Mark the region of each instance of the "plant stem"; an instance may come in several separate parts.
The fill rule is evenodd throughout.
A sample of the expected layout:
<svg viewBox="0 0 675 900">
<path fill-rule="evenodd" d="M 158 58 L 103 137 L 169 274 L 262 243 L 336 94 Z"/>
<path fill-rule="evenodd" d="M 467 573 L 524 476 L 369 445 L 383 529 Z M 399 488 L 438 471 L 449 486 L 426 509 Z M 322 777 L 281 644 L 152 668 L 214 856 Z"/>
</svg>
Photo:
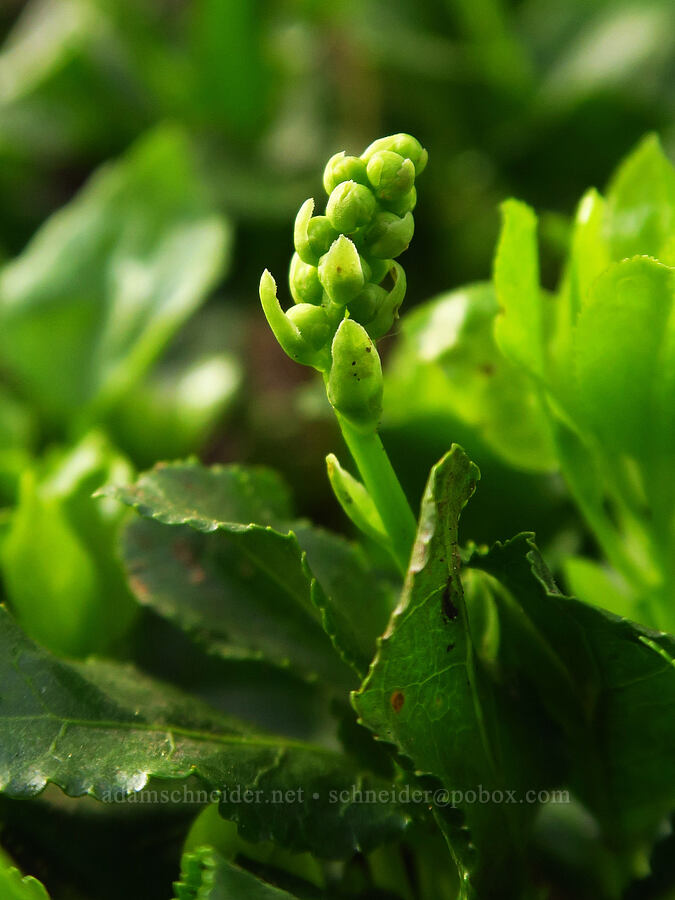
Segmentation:
<svg viewBox="0 0 675 900">
<path fill-rule="evenodd" d="M 416 520 L 379 436 L 376 432 L 362 433 L 353 428 L 342 416 L 336 413 L 337 418 L 346 444 L 355 461 L 364 484 L 377 508 L 392 545 L 393 554 L 402 573 L 407 571 L 413 545 L 415 540 L 417 527 Z"/>
</svg>

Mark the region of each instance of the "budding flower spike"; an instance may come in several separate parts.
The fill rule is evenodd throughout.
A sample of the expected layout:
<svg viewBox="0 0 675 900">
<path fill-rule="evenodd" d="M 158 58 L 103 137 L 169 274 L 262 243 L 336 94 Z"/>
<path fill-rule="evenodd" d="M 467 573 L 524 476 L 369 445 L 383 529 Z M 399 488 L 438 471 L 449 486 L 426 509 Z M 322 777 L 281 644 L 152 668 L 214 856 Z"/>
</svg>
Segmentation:
<svg viewBox="0 0 675 900">
<path fill-rule="evenodd" d="M 328 198 L 324 215 L 314 215 L 315 203 L 311 197 L 302 204 L 294 222 L 294 252 L 289 269 L 289 286 L 294 305 L 285 313 L 279 302 L 274 278 L 266 269 L 260 281 L 260 297 L 265 315 L 281 347 L 293 360 L 320 370 L 345 440 L 364 480 L 361 490 L 351 491 L 349 503 L 363 503 L 363 515 L 346 510 L 354 522 L 372 521 L 374 508 L 383 526 L 375 532 L 405 572 L 415 535 L 416 522 L 377 433 L 382 412 L 383 381 L 380 360 L 374 342 L 391 329 L 406 294 L 405 271 L 396 260 L 408 247 L 414 232 L 413 211 L 417 201 L 415 179 L 426 168 L 427 152 L 413 136 L 402 133 L 376 140 L 359 157 L 340 152 L 331 157 L 325 168 L 322 182 Z M 344 489 L 335 492 L 341 503 L 346 504 Z M 337 472 L 334 456 L 330 471 Z"/>
</svg>

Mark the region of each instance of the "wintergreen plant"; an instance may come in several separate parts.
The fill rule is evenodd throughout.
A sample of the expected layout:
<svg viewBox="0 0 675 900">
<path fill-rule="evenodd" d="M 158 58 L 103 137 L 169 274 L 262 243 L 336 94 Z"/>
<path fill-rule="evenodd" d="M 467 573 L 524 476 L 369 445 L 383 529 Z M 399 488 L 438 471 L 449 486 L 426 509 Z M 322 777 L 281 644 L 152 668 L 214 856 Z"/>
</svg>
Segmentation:
<svg viewBox="0 0 675 900">
<path fill-rule="evenodd" d="M 383 380 L 380 359 L 374 341 L 388 333 L 397 317 L 406 292 L 405 272 L 396 259 L 407 249 L 414 232 L 413 210 L 416 203 L 415 178 L 426 168 L 427 151 L 410 135 L 398 134 L 376 140 L 358 157 L 341 152 L 330 158 L 324 170 L 323 183 L 328 198 L 324 215 L 314 215 L 315 201 L 308 198 L 297 213 L 294 231 L 295 250 L 289 269 L 289 287 L 295 305 L 284 313 L 277 298 L 276 282 L 266 269 L 260 281 L 260 295 L 265 315 L 281 346 L 294 361 L 316 368 L 324 377 L 328 399 L 335 412 L 345 441 L 359 468 L 363 485 L 351 477 L 331 454 L 328 461 L 329 475 L 337 497 L 349 517 L 391 551 L 401 571 L 406 570 L 415 534 L 415 519 L 377 433 L 382 415 Z"/>
<path fill-rule="evenodd" d="M 27 480 L 23 508 L 3 544 L 9 606 L 0 612 L 0 825 L 53 838 L 65 816 L 87 815 L 90 805 L 63 800 L 47 785 L 103 803 L 86 821 L 86 833 L 103 827 L 122 834 L 126 854 L 141 853 L 133 826 L 161 831 L 165 847 L 185 838 L 176 900 L 394 898 L 398 900 L 665 900 L 672 895 L 675 793 L 675 638 L 561 593 L 529 532 L 489 547 L 459 542 L 459 517 L 477 489 L 480 471 L 457 443 L 430 470 L 416 524 L 378 440 L 383 375 L 373 341 L 380 328 L 356 301 L 371 284 L 384 309 L 400 281 L 378 284 L 366 252 L 368 226 L 398 195 L 408 199 L 386 215 L 406 219 L 414 159 L 398 153 L 412 139 L 399 137 L 381 142 L 364 167 L 369 187 L 346 174 L 363 176 L 363 162 L 334 157 L 325 178 L 330 197 L 345 181 L 368 189 L 341 188 L 324 219 L 301 210 L 298 247 L 314 244 L 312 261 L 292 265 L 293 292 L 306 298 L 284 314 L 269 274 L 262 280 L 262 303 L 283 349 L 322 372 L 330 400 L 364 479 L 359 482 L 328 457 L 335 494 L 363 532 L 389 548 L 406 577 L 398 577 L 372 542 L 349 541 L 294 515 L 289 489 L 275 472 L 256 466 L 160 463 L 128 485 L 106 488 L 99 518 L 92 518 L 83 496 L 104 471 L 129 479 L 106 443 L 89 439 L 41 482 Z M 571 429 L 584 448 L 572 471 L 579 474 L 596 458 L 654 492 L 662 477 L 658 523 L 672 491 L 664 473 L 670 449 L 671 349 L 673 182 L 653 141 L 639 151 L 641 177 L 631 180 L 634 158 L 614 186 L 609 245 L 621 258 L 607 263 L 604 229 L 581 230 L 557 301 L 538 287 L 533 214 L 519 203 L 508 202 L 492 285 L 474 286 L 410 315 L 413 335 L 445 350 L 453 372 L 475 370 L 502 386 L 530 386 L 519 400 L 534 419 Z M 85 652 L 88 597 L 112 605 L 79 551 L 58 559 L 48 546 L 84 545 L 98 559 L 100 538 L 108 555 L 120 516 L 113 499 L 131 508 L 119 551 L 130 593 L 170 646 L 160 674 L 140 655 L 140 669 L 118 660 L 61 658 Z M 24 878 L 0 850 L 0 889 L 16 900 L 45 900 L 46 892 L 34 878 Z M 49 622 L 38 604 L 45 592 L 65 613 L 48 648 Z M 59 872 L 67 856 L 77 872 L 81 847 L 56 839 Z M 584 484 L 594 509 L 616 498 L 589 477 Z M 31 582 L 31 532 L 46 560 Z M 639 240 L 663 258 L 623 259 Z M 77 899 L 109 896 L 97 870 L 93 889 L 73 893 Z M 575 313 L 569 300 L 584 271 L 590 276 Z M 98 628 L 102 647 L 117 610 L 107 608 Z M 613 523 L 642 523 L 638 502 Z M 144 813 L 144 792 L 170 798 Z M 193 785 L 202 791 L 198 814 L 189 799 Z M 640 397 L 657 418 L 637 417 Z M 364 228 L 361 248 L 351 238 Z"/>
</svg>

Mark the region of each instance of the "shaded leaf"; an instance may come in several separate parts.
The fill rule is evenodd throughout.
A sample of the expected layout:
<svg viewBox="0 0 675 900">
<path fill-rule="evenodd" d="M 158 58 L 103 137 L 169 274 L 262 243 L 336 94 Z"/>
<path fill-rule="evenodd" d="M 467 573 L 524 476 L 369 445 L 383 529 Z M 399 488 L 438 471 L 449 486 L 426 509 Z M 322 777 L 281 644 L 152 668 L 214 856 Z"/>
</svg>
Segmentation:
<svg viewBox="0 0 675 900">
<path fill-rule="evenodd" d="M 492 790 L 516 790 L 526 776 L 530 788 L 539 777 L 508 719 L 512 712 L 507 696 L 496 697 L 476 656 L 460 575 L 457 529 L 460 512 L 473 492 L 479 472 L 457 445 L 432 469 L 422 506 L 418 535 L 402 599 L 379 646 L 378 654 L 364 683 L 353 699 L 361 720 L 381 739 L 395 745 L 411 762 L 417 775 L 430 775 L 458 794 L 451 811 L 436 809 L 438 821 L 447 834 L 467 896 L 492 896 L 499 886 L 500 896 L 517 896 L 522 873 L 519 864 L 524 839 L 523 826 L 530 812 L 522 805 L 511 806 L 492 802 Z M 490 794 L 487 803 L 471 802 L 468 792 L 482 789 Z"/>
<path fill-rule="evenodd" d="M 373 656 L 375 638 L 383 631 L 392 605 L 386 590 L 380 586 L 355 548 L 342 539 L 291 519 L 288 494 L 282 482 L 269 470 L 231 466 L 206 468 L 192 462 L 160 466 L 142 476 L 132 488 L 113 491 L 113 496 L 138 509 L 140 513 L 165 524 L 191 526 L 169 531 L 151 522 L 133 522 L 126 531 L 124 551 L 132 587 L 138 599 L 207 641 L 213 648 L 227 656 L 261 657 L 344 685 L 347 672 L 338 661 L 322 630 L 322 624 L 347 662 L 363 673 Z"/>
<path fill-rule="evenodd" d="M 530 535 L 523 535 L 471 558 L 470 564 L 490 574 L 503 589 L 494 594 L 501 618 L 503 663 L 526 680 L 529 689 L 564 732 L 572 789 L 598 819 L 618 857 L 626 858 L 652 840 L 661 820 L 675 808 L 675 725 L 670 711 L 675 703 L 675 638 L 643 627 L 559 593 Z"/>
<path fill-rule="evenodd" d="M 51 781 L 71 796 L 91 795 L 100 800 L 116 802 L 145 787 L 150 777 L 185 779 L 194 774 L 210 791 L 221 791 L 220 814 L 237 822 L 243 837 L 249 840 L 274 840 L 292 849 L 337 858 L 395 837 L 406 825 L 406 815 L 392 802 L 358 803 L 358 789 L 386 787 L 386 783 L 362 774 L 348 758 L 318 746 L 259 733 L 166 685 L 152 681 L 131 668 L 103 662 L 71 664 L 56 660 L 27 639 L 4 609 L 0 610 L 0 787 L 11 797 L 35 796 Z M 261 792 L 247 796 L 247 789 Z"/>
<path fill-rule="evenodd" d="M 293 895 L 261 880 L 251 873 L 227 860 L 211 847 L 203 847 L 184 855 L 181 867 L 181 880 L 174 884 L 174 900 L 292 900 Z"/>
</svg>

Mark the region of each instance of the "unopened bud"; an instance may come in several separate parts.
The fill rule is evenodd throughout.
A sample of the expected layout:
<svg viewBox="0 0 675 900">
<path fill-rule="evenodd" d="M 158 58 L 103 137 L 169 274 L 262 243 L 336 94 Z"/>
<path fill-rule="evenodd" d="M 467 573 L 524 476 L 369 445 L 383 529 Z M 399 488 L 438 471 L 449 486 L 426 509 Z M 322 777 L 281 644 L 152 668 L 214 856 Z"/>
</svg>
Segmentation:
<svg viewBox="0 0 675 900">
<path fill-rule="evenodd" d="M 379 199 L 386 201 L 391 201 L 399 199 L 410 193 L 414 185 L 415 173 L 414 165 L 411 160 L 403 158 L 396 153 L 384 150 L 373 154 L 368 161 L 367 166 L 368 179 Z"/>
<path fill-rule="evenodd" d="M 278 301 L 275 280 L 266 269 L 261 277 L 259 293 L 263 309 L 268 322 L 279 344 L 290 357 L 300 363 L 313 366 L 321 371 L 326 371 L 330 364 L 330 356 L 327 344 L 331 330 L 327 315 L 321 307 L 303 303 L 292 307 L 288 314 L 283 311 Z"/>
<path fill-rule="evenodd" d="M 348 234 L 369 223 L 375 212 L 377 205 L 375 197 L 370 189 L 353 181 L 344 181 L 337 185 L 331 193 L 327 203 L 326 212 L 328 219 L 335 230 L 344 234 Z"/>
<path fill-rule="evenodd" d="M 372 339 L 376 340 L 388 333 L 397 317 L 405 296 L 407 284 L 404 270 L 398 263 L 394 262 L 391 271 L 391 277 L 393 281 L 393 287 L 380 302 L 375 315 L 367 324 L 367 330 Z"/>
<path fill-rule="evenodd" d="M 383 379 L 379 354 L 364 327 L 352 319 L 345 319 L 341 323 L 334 337 L 332 347 L 332 362 L 327 385 L 328 398 L 334 409 L 354 427 L 365 432 L 376 431 L 382 414 Z"/>
<path fill-rule="evenodd" d="M 331 300 L 339 306 L 344 307 L 361 292 L 365 283 L 365 278 L 361 259 L 355 246 L 346 236 L 340 235 L 333 243 L 328 251 L 320 260 L 318 270 L 320 282 Z"/>
<path fill-rule="evenodd" d="M 321 303 L 323 293 L 323 289 L 319 279 L 317 267 L 303 262 L 299 255 L 295 253 L 292 258 L 289 273 L 289 285 L 291 294 L 295 303 L 307 303 L 317 305 Z"/>
<path fill-rule="evenodd" d="M 410 159 L 414 166 L 416 175 L 420 175 L 426 165 L 428 157 L 427 152 L 415 138 L 405 133 L 401 133 L 375 140 L 364 152 L 361 158 L 368 162 L 373 155 L 380 151 L 390 151 L 398 154 L 404 158 Z"/>
<path fill-rule="evenodd" d="M 344 181 L 353 181 L 364 185 L 368 184 L 365 161 L 359 157 L 347 156 L 344 150 L 331 157 L 324 170 L 323 183 L 326 193 L 330 194 L 337 185 Z"/>
<path fill-rule="evenodd" d="M 349 303 L 348 307 L 351 318 L 363 325 L 367 326 L 370 321 L 374 319 L 381 305 L 386 299 L 388 295 L 386 290 L 373 283 L 368 283 L 357 297 Z"/>
<path fill-rule="evenodd" d="M 337 232 L 332 227 L 326 216 L 319 216 L 313 217 L 314 201 L 310 197 L 301 207 L 296 217 L 294 229 L 294 243 L 296 251 L 303 262 L 310 265 L 318 265 L 319 259 L 328 249 L 337 236 Z"/>
<path fill-rule="evenodd" d="M 414 220 L 412 214 L 408 213 L 402 218 L 397 216 L 393 213 L 384 211 L 376 215 L 366 237 L 365 247 L 368 254 L 381 259 L 395 258 L 407 249 L 414 232 Z"/>
</svg>

